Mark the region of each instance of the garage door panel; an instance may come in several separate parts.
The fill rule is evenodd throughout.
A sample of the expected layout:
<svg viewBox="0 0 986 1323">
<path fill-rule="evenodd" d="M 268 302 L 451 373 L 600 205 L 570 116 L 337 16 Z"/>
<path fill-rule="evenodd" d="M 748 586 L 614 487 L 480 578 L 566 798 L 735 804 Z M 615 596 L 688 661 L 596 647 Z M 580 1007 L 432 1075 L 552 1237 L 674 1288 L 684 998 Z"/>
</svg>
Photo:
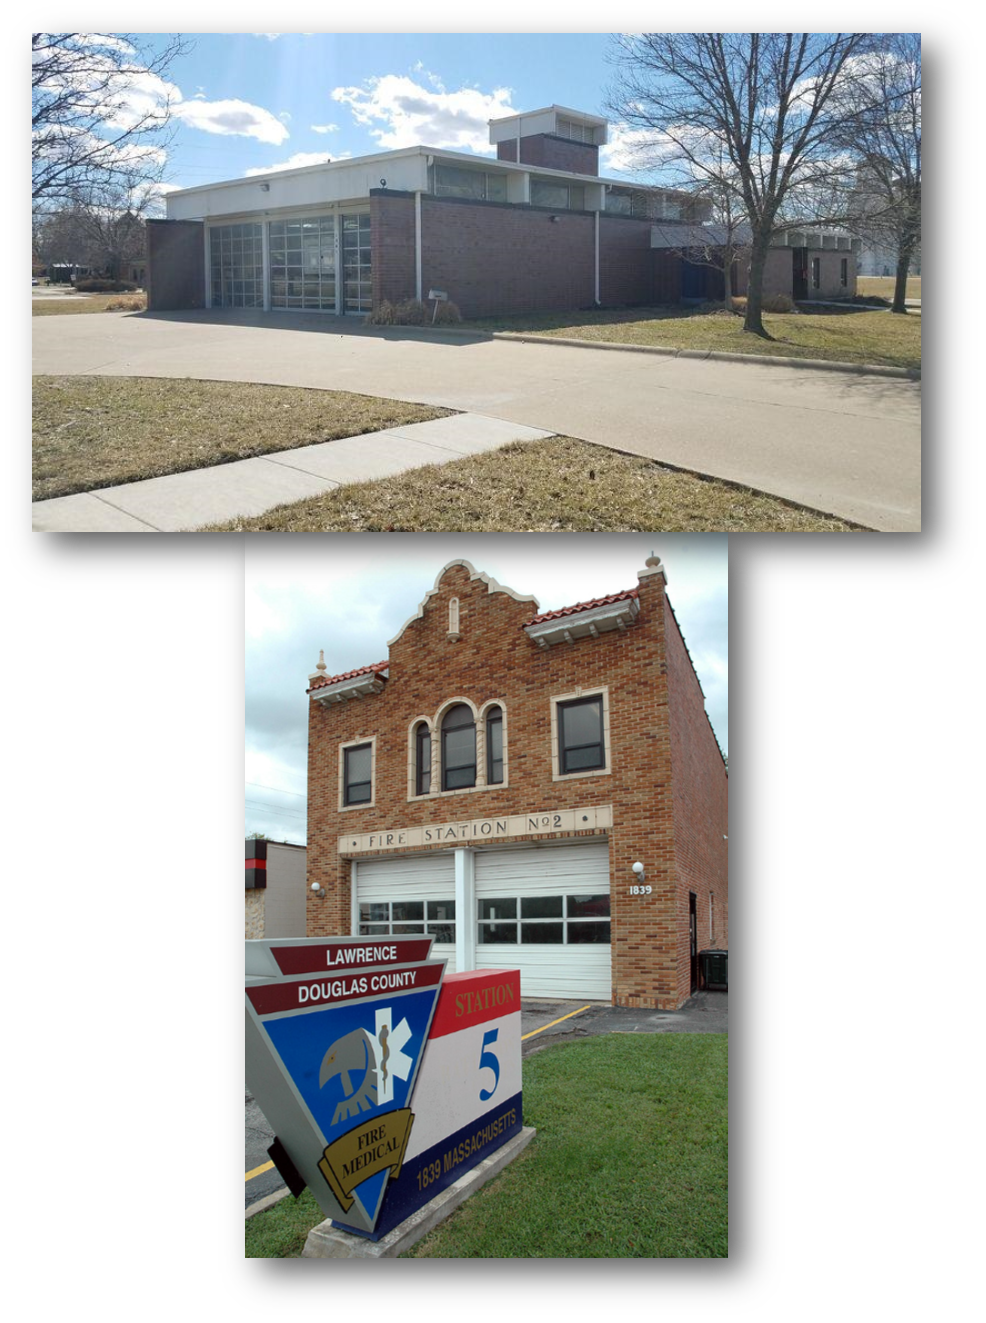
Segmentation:
<svg viewBox="0 0 986 1323">
<path fill-rule="evenodd" d="M 592 917 L 583 904 L 569 901 L 568 897 L 609 896 L 609 840 L 538 848 L 518 848 L 477 852 L 475 862 L 476 894 L 480 915 L 487 911 L 481 901 L 515 897 L 521 900 L 519 917 L 523 925 L 523 899 L 534 897 L 564 897 L 569 916 Z M 611 998 L 611 947 L 609 942 L 573 941 L 575 923 L 567 923 L 568 942 L 561 943 L 520 942 L 515 944 L 477 943 L 477 968 L 518 968 L 521 973 L 521 996 L 607 1000 Z"/>
<path fill-rule="evenodd" d="M 403 856 L 358 862 L 356 872 L 357 903 L 386 903 L 405 900 L 428 902 L 454 900 L 455 894 L 454 854 L 443 852 L 422 856 Z M 446 975 L 456 972 L 455 944 L 434 941 L 431 951 L 432 960 L 447 960 Z"/>
</svg>

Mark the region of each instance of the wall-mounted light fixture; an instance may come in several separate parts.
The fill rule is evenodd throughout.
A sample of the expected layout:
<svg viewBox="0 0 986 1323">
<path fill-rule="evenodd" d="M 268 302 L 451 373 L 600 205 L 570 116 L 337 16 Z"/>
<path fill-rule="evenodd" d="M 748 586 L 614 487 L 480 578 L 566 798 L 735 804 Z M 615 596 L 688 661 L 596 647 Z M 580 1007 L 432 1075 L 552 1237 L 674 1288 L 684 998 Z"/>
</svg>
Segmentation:
<svg viewBox="0 0 986 1323">
<path fill-rule="evenodd" d="M 381 187 L 386 187 L 387 185 L 387 181 L 385 178 L 381 178 L 379 182 Z"/>
<path fill-rule="evenodd" d="M 640 882 L 643 882 L 645 878 L 645 869 L 643 863 L 638 861 L 632 865 L 632 871 Z"/>
<path fill-rule="evenodd" d="M 318 899 L 325 899 L 326 895 L 325 889 L 321 887 L 319 883 L 316 882 L 311 884 L 311 889 L 315 894 Z"/>
<path fill-rule="evenodd" d="M 557 223 L 559 218 L 557 215 L 550 215 L 549 219 L 551 223 Z"/>
<path fill-rule="evenodd" d="M 268 192 L 270 191 L 270 185 L 267 181 L 260 184 L 261 191 Z"/>
</svg>

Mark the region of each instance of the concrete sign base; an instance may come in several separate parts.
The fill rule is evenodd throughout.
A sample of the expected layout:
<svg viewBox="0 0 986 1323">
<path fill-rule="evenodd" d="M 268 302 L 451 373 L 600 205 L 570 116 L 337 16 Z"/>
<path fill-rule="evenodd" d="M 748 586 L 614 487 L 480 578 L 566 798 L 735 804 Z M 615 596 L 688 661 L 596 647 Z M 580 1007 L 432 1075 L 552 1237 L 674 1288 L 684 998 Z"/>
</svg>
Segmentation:
<svg viewBox="0 0 986 1323">
<path fill-rule="evenodd" d="M 375 1243 L 336 1227 L 331 1220 L 324 1221 L 309 1232 L 302 1257 L 315 1258 L 372 1258 L 397 1257 L 409 1249 L 451 1214 L 456 1208 L 519 1155 L 535 1135 L 536 1129 L 524 1126 L 515 1136 Z"/>
</svg>

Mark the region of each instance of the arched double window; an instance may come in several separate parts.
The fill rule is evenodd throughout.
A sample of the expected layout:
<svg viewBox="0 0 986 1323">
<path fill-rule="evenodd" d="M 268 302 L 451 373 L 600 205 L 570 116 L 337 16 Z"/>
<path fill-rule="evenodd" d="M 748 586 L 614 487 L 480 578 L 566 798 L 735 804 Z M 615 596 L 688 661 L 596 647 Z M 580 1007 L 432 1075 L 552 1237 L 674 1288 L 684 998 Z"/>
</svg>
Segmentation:
<svg viewBox="0 0 986 1323">
<path fill-rule="evenodd" d="M 502 785 L 505 779 L 504 709 L 499 703 L 491 703 L 478 711 L 467 701 L 455 702 L 433 720 L 424 716 L 412 722 L 409 731 L 409 796 L 415 797 Z"/>
</svg>

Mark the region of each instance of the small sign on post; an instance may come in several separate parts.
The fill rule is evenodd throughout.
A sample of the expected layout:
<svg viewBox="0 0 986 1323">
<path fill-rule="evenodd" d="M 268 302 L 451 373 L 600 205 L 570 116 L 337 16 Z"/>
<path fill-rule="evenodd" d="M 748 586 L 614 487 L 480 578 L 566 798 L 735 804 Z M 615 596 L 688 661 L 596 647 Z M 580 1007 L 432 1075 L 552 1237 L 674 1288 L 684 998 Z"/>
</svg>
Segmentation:
<svg viewBox="0 0 986 1323">
<path fill-rule="evenodd" d="M 428 299 L 434 301 L 434 305 L 432 321 L 434 325 L 437 315 L 437 310 L 439 303 L 448 301 L 448 292 L 443 290 L 435 289 L 430 289 L 428 293 Z"/>
</svg>

